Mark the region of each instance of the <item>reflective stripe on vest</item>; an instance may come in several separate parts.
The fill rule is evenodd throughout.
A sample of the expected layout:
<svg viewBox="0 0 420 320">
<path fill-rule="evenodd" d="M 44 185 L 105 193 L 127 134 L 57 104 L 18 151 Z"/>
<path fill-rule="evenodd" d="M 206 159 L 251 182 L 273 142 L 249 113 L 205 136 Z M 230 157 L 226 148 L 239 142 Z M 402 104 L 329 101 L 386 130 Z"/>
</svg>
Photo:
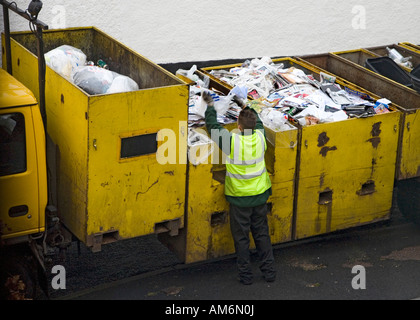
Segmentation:
<svg viewBox="0 0 420 320">
<path fill-rule="evenodd" d="M 232 196 L 249 196 L 261 194 L 271 187 L 271 183 L 265 164 L 264 155 L 267 147 L 264 135 L 260 130 L 255 130 L 251 135 L 232 134 L 231 153 L 226 159 L 226 167 L 225 194 Z"/>
</svg>

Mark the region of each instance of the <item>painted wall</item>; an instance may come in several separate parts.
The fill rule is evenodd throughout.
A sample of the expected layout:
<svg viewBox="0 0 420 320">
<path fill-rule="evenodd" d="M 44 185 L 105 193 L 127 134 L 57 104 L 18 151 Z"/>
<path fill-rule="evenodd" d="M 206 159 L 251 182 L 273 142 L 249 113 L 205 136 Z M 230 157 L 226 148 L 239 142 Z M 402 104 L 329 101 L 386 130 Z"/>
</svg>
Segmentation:
<svg viewBox="0 0 420 320">
<path fill-rule="evenodd" d="M 397 1 L 393 0 L 321 0 L 315 1 L 305 0 L 283 1 L 266 0 L 254 1 L 238 0 L 234 1 L 218 0 L 205 1 L 193 0 L 132 1 L 126 0 L 88 1 L 84 0 L 44 0 L 43 8 L 38 18 L 49 25 L 50 29 L 84 26 L 95 26 L 156 63 L 169 63 L 269 56 L 298 55 L 336 51 L 408 41 L 420 45 L 420 0 Z M 29 30 L 28 22 L 14 13 L 10 11 L 11 31 Z M 30 0 L 15 0 L 20 9 L 26 9 Z M 3 33 L 3 22 L 0 29 Z M 3 18 L 1 11 L 1 23 Z"/>
</svg>

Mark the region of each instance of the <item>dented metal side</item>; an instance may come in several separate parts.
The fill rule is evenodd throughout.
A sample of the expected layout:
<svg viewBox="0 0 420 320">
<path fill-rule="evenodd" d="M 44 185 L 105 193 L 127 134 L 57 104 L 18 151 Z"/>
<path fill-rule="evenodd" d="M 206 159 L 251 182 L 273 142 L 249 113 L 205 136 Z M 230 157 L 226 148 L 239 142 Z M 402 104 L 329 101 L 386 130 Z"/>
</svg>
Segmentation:
<svg viewBox="0 0 420 320">
<path fill-rule="evenodd" d="M 189 90 L 184 86 L 172 86 L 165 88 L 146 89 L 139 92 L 129 92 L 122 94 L 109 95 L 106 99 L 98 96 L 90 98 L 88 114 L 89 134 L 87 145 L 88 153 L 88 204 L 87 235 L 107 231 L 118 230 L 118 237 L 127 238 L 154 233 L 156 223 L 175 219 L 179 219 L 179 227 L 183 227 L 183 219 L 185 195 L 186 167 L 187 138 L 186 105 L 186 96 Z M 133 154 L 126 156 L 121 152 L 126 139 L 139 139 L 139 143 L 145 145 L 147 141 L 141 139 L 149 135 L 158 148 L 151 153 L 147 149 L 145 154 Z M 171 148 L 167 151 L 173 153 L 174 157 L 166 159 L 159 151 L 160 147 L 165 148 L 164 142 Z M 160 135 L 162 129 L 174 134 L 166 138 Z M 141 151 L 141 144 L 136 151 Z"/>
<path fill-rule="evenodd" d="M 296 239 L 317 235 L 389 218 L 392 201 L 394 174 L 398 137 L 398 125 L 399 113 L 395 112 L 384 115 L 370 117 L 365 119 L 351 119 L 335 123 L 323 124 L 304 128 L 302 134 L 302 145 L 300 161 L 299 184 L 296 212 Z"/>
<path fill-rule="evenodd" d="M 190 163 L 188 172 L 188 205 L 186 221 L 185 246 L 185 263 L 189 263 L 224 256 L 236 252 L 230 230 L 229 211 L 229 204 L 226 200 L 224 192 L 224 179 L 225 173 L 224 166 L 213 165 L 210 156 L 206 162 L 195 165 Z M 269 175 L 272 182 L 272 195 L 268 200 L 269 213 L 268 222 L 271 240 L 273 244 L 291 241 L 293 206 L 293 180 L 278 182 L 273 173 Z M 189 152 L 197 155 L 199 147 L 192 147 Z M 256 248 L 251 236 L 251 238 L 250 248 Z M 273 145 L 267 148 L 274 148 Z"/>
<path fill-rule="evenodd" d="M 292 240 L 299 239 L 348 228 L 389 218 L 392 202 L 393 185 L 397 155 L 398 138 L 400 134 L 401 113 L 395 104 L 391 104 L 391 113 L 376 115 L 366 118 L 356 118 L 335 122 L 299 127 L 297 138 L 297 149 L 294 183 L 292 231 Z M 319 79 L 320 72 L 336 74 L 324 69 L 299 59 L 287 58 L 283 58 L 272 61 L 276 63 L 283 63 L 285 68 L 290 67 L 297 67 Z M 337 83 L 344 87 L 366 94 L 379 100 L 379 96 L 342 78 L 337 77 Z M 205 73 L 213 69 L 227 69 L 238 65 L 223 66 L 204 68 Z M 285 152 L 277 144 L 274 152 Z M 367 56 L 374 55 L 366 51 Z M 281 164 L 278 172 L 282 172 Z"/>
<path fill-rule="evenodd" d="M 400 46 L 408 49 L 415 52 L 420 53 L 420 46 L 409 42 L 402 42 L 398 44 Z"/>
<path fill-rule="evenodd" d="M 186 263 L 201 261 L 228 255 L 235 252 L 233 240 L 231 235 L 229 215 L 229 204 L 226 200 L 224 190 L 224 182 L 225 172 L 224 157 L 221 151 L 214 142 L 204 145 L 195 145 L 189 146 L 188 155 L 189 160 L 187 174 L 187 204 L 184 227 L 178 236 L 170 237 L 166 234 L 159 235 L 159 239 L 173 251 L 177 254 L 180 260 Z M 293 130 L 287 133 L 275 132 L 266 128 L 268 146 L 265 158 L 272 183 L 272 195 L 268 200 L 269 213 L 268 222 L 271 240 L 273 244 L 286 242 L 292 240 L 293 205 L 294 195 L 294 180 L 296 160 L 292 155 L 296 156 L 297 135 L 299 130 Z M 224 126 L 230 131 L 236 128 L 236 122 Z M 199 128 L 198 131 L 207 136 L 207 131 L 203 128 Z M 251 236 L 251 238 L 250 248 L 256 248 Z"/>
<path fill-rule="evenodd" d="M 420 94 L 414 90 L 401 84 L 376 73 L 364 67 L 368 50 L 364 49 L 358 49 L 341 52 L 313 55 L 304 56 L 297 58 L 300 60 L 310 64 L 324 69 L 366 89 L 380 96 L 391 100 L 402 113 L 400 121 L 401 131 L 399 142 L 398 156 L 396 168 L 396 179 L 401 180 L 420 176 L 420 160 L 418 142 L 420 138 Z"/>
<path fill-rule="evenodd" d="M 295 225 L 294 240 L 344 229 L 389 218 L 392 204 L 393 188 L 401 114 L 394 104 L 390 113 L 376 115 L 366 118 L 356 118 L 333 122 L 301 127 L 301 144 L 300 148 L 297 197 L 295 209 Z M 367 94 L 374 99 L 380 98 L 363 88 L 338 77 L 336 82 L 345 88 Z M 300 61 L 296 66 L 304 69 L 308 73 L 312 73 L 317 79 L 320 72 L 329 72 Z"/>
<path fill-rule="evenodd" d="M 102 244 L 122 239 L 160 232 L 170 232 L 174 234 L 183 227 L 186 177 L 186 154 L 188 103 L 188 85 L 170 73 L 94 27 L 45 31 L 43 40 L 46 52 L 63 44 L 68 44 L 80 49 L 87 55 L 89 60 L 96 61 L 101 58 L 108 63 L 110 70 L 129 76 L 139 84 L 140 89 L 132 92 L 98 95 L 90 95 L 48 67 L 46 71 L 46 105 L 48 121 L 47 131 L 55 147 L 57 164 L 56 175 L 58 213 L 62 222 L 80 240 L 95 251 L 99 251 Z M 37 89 L 37 63 L 35 38 L 31 32 L 12 33 L 12 56 L 14 76 L 36 93 Z M 165 160 L 158 150 L 170 137 L 176 159 Z M 139 149 L 125 148 L 131 138 L 155 143 L 144 151 L 142 142 Z M 162 130 L 174 133 L 164 137 Z"/>
</svg>

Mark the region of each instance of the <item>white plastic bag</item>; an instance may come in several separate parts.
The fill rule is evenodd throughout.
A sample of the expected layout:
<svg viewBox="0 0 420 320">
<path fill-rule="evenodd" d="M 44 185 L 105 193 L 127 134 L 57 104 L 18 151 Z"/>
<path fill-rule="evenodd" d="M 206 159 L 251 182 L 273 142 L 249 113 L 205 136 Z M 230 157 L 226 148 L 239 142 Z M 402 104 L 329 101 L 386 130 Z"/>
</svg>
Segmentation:
<svg viewBox="0 0 420 320">
<path fill-rule="evenodd" d="M 205 111 L 206 113 L 207 106 L 206 102 L 203 100 L 201 95 L 196 95 L 194 96 L 193 97 L 193 106 L 190 106 L 189 111 L 189 113 L 199 115 L 201 118 L 205 118 Z"/>
<path fill-rule="evenodd" d="M 226 96 L 221 96 L 214 94 L 212 94 L 213 99 L 214 103 L 214 107 L 217 113 L 221 115 L 225 115 L 230 106 L 233 96 L 234 95 L 230 94 Z"/>
<path fill-rule="evenodd" d="M 86 56 L 81 50 L 68 45 L 62 45 L 48 52 L 44 55 L 45 57 L 46 65 L 67 79 L 67 80 L 72 81 L 72 73 L 79 67 L 85 65 L 86 61 Z"/>
<path fill-rule="evenodd" d="M 276 109 L 272 108 L 264 108 L 261 112 L 259 116 L 264 125 L 275 131 L 285 131 L 289 130 L 293 128 L 288 122 L 287 117 L 284 113 Z"/>
<path fill-rule="evenodd" d="M 78 86 L 91 95 L 102 94 L 106 94 L 133 91 L 140 89 L 135 81 L 128 77 L 100 67 L 94 66 L 84 66 L 76 69 L 73 75 L 73 83 Z"/>
<path fill-rule="evenodd" d="M 229 94 L 233 94 L 237 96 L 238 98 L 243 100 L 246 101 L 247 99 L 247 94 L 248 90 L 246 86 L 235 86 L 229 93 Z"/>
<path fill-rule="evenodd" d="M 113 80 L 111 85 L 107 91 L 106 93 L 108 94 L 113 93 L 126 92 L 131 91 L 135 91 L 139 89 L 138 85 L 135 81 L 128 77 L 123 75 L 117 75 Z"/>
<path fill-rule="evenodd" d="M 74 83 L 85 91 L 90 95 L 101 94 L 105 94 L 111 86 L 114 79 L 114 72 L 95 66 L 83 66 L 85 67 L 80 67 L 74 72 L 73 79 Z"/>
<path fill-rule="evenodd" d="M 196 69 L 197 71 L 197 66 L 195 65 L 193 65 L 189 70 L 179 69 L 176 72 L 176 76 L 181 75 L 195 82 L 197 86 L 204 88 L 208 88 L 210 80 L 211 79 L 207 76 L 208 75 L 204 76 L 203 80 L 198 77 L 199 76 L 195 74 Z"/>
</svg>

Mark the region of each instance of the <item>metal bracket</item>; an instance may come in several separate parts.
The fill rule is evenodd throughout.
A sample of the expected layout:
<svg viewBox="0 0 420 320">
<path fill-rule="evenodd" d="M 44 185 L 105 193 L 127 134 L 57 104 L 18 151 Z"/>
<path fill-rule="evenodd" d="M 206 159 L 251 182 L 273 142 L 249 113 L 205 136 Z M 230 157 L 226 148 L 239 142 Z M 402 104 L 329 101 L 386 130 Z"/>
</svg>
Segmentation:
<svg viewBox="0 0 420 320">
<path fill-rule="evenodd" d="M 170 237 L 171 236 L 176 236 L 179 234 L 179 230 L 181 227 L 181 220 L 179 217 L 178 219 L 166 221 L 158 223 L 156 223 L 154 229 L 155 229 L 155 233 L 162 233 L 169 232 Z"/>
</svg>

